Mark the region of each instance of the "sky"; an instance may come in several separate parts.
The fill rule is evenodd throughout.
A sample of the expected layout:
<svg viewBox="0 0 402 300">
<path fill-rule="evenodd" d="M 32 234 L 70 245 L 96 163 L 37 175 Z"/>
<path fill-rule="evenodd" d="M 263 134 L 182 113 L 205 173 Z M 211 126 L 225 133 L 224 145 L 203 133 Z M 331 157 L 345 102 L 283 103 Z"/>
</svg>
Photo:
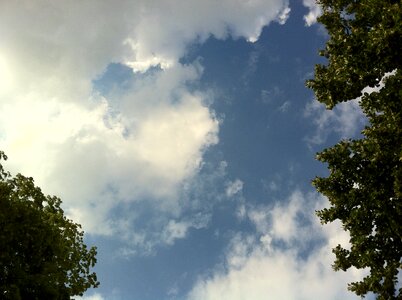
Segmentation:
<svg viewBox="0 0 402 300">
<path fill-rule="evenodd" d="M 6 166 L 12 172 L 32 176 L 44 192 L 61 197 L 66 215 L 83 226 L 86 244 L 98 246 L 98 262 L 95 268 L 101 286 L 76 299 L 97 300 L 155 300 L 172 299 L 200 300 L 359 299 L 346 289 L 347 283 L 361 278 L 365 271 L 352 269 L 347 272 L 334 272 L 331 267 L 334 257 L 330 249 L 338 244 L 348 247 L 348 235 L 338 223 L 322 226 L 313 212 L 328 206 L 327 199 L 316 193 L 310 182 L 314 177 L 328 174 L 326 166 L 314 160 L 316 153 L 343 138 L 357 137 L 366 121 L 355 99 L 328 111 L 314 99 L 314 93 L 305 87 L 305 81 L 314 76 L 314 64 L 326 62 L 317 55 L 328 37 L 324 28 L 315 21 L 320 11 L 313 0 L 151 0 L 88 1 L 0 0 L 0 147 L 9 157 Z"/>
</svg>

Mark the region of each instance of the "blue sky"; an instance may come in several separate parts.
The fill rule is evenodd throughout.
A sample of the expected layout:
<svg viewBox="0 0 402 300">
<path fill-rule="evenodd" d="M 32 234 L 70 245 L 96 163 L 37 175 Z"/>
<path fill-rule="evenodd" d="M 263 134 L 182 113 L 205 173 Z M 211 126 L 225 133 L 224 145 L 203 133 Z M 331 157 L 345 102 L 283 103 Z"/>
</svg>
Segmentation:
<svg viewBox="0 0 402 300">
<path fill-rule="evenodd" d="M 325 111 L 305 85 L 305 79 L 312 78 L 315 63 L 325 63 L 317 54 L 327 39 L 325 30 L 314 21 L 320 10 L 312 1 L 260 0 L 192 1 L 167 1 L 2 1 L 0 7 L 0 147 L 9 156 L 8 167 L 12 172 L 32 176 L 46 193 L 60 196 L 67 215 L 84 226 L 87 244 L 98 246 L 98 263 L 95 269 L 101 284 L 98 289 L 89 291 L 82 299 L 141 299 L 232 299 L 358 299 L 346 289 L 347 283 L 361 277 L 364 271 L 333 272 L 331 248 L 339 243 L 347 247 L 348 236 L 338 224 L 320 225 L 313 212 L 327 205 L 326 200 L 315 192 L 311 185 L 313 177 L 327 174 L 326 167 L 314 160 L 315 153 L 342 138 L 358 136 L 365 121 L 356 100 L 339 105 L 332 111 Z"/>
</svg>

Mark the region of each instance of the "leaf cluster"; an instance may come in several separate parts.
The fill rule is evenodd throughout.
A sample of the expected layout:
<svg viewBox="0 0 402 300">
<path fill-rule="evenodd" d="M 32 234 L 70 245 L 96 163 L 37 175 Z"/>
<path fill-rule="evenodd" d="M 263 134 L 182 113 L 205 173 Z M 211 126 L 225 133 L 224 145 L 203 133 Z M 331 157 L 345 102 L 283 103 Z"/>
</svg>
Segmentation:
<svg viewBox="0 0 402 300">
<path fill-rule="evenodd" d="M 317 65 L 315 69 L 315 78 L 306 82 L 308 86 L 315 91 L 317 99 L 332 109 L 337 103 L 357 98 L 364 87 L 377 85 L 385 74 L 401 66 L 402 58 L 400 54 L 402 42 L 402 17 L 400 1 L 394 0 L 317 0 L 323 10 L 322 16 L 317 20 L 326 27 L 330 37 L 324 49 L 320 51 L 320 55 L 328 59 L 328 65 Z"/>
</svg>

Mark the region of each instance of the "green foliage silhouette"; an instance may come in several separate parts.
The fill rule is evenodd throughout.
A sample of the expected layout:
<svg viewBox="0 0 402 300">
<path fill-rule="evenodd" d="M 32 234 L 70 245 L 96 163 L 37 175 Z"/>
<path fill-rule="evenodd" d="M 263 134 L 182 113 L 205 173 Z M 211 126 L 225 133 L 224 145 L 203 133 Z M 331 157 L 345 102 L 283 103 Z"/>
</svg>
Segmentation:
<svg viewBox="0 0 402 300">
<path fill-rule="evenodd" d="M 328 164 L 330 175 L 325 178 L 316 178 L 313 183 L 317 190 L 328 198 L 331 207 L 317 212 L 322 224 L 339 220 L 350 234 L 351 249 L 344 249 L 339 245 L 332 251 L 337 255 L 333 266 L 335 270 L 346 270 L 352 267 L 360 269 L 367 268 L 369 274 L 360 281 L 349 284 L 349 289 L 362 297 L 369 292 L 375 293 L 378 299 L 402 299 L 402 288 L 397 289 L 401 284 L 397 276 L 402 266 L 402 84 L 401 54 L 402 50 L 402 9 L 401 1 L 393 0 L 318 0 L 324 14 L 317 20 L 328 29 L 329 39 L 324 50 L 320 51 L 320 55 L 328 59 L 328 65 L 316 65 L 315 78 L 307 82 L 307 86 L 314 90 L 317 100 L 331 109 L 339 103 L 360 97 L 360 105 L 368 120 L 368 124 L 362 132 L 363 138 L 355 140 L 343 140 L 334 146 L 318 153 L 317 159 Z M 365 86 L 378 87 L 382 78 L 385 86 L 377 92 L 361 94 Z"/>
</svg>

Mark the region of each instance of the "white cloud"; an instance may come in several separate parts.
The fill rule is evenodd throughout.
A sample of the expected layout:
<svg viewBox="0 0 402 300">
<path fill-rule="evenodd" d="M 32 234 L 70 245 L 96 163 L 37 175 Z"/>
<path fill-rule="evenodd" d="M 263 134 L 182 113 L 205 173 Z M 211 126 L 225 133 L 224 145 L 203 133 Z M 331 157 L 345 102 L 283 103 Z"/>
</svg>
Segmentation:
<svg viewBox="0 0 402 300">
<path fill-rule="evenodd" d="M 304 211 L 303 209 L 301 200 L 303 196 L 300 192 L 297 191 L 290 196 L 289 202 L 286 206 L 278 205 L 271 207 L 261 207 L 250 209 L 248 213 L 249 214 L 249 218 L 255 225 L 257 232 L 264 234 L 269 234 L 272 238 L 279 239 L 288 243 L 297 238 L 300 238 L 301 228 L 297 231 L 294 229 L 298 227 L 298 215 L 309 213 L 311 211 Z"/>
<path fill-rule="evenodd" d="M 167 245 L 168 244 L 173 244 L 173 243 L 175 239 L 180 239 L 186 236 L 187 232 L 191 225 L 189 222 L 177 222 L 173 220 L 171 220 L 167 225 L 164 232 L 166 237 L 165 237 Z"/>
<path fill-rule="evenodd" d="M 312 212 L 323 204 L 323 199 L 313 194 L 304 195 L 296 190 L 284 204 L 278 204 L 273 207 L 260 207 L 252 208 L 249 212 L 249 217 L 256 227 L 258 234 L 238 234 L 233 238 L 230 249 L 226 255 L 226 262 L 224 270 L 220 267 L 213 271 L 212 276 L 200 277 L 188 296 L 191 300 L 226 299 L 236 300 L 241 299 L 271 299 L 275 300 L 284 299 L 306 300 L 311 299 L 357 299 L 352 293 L 347 291 L 347 283 L 357 279 L 362 275 L 361 271 L 352 270 L 345 273 L 334 272 L 331 267 L 334 258 L 330 249 L 338 244 L 347 245 L 348 235 L 339 228 L 339 224 L 332 224 L 322 227 Z M 306 255 L 306 248 L 310 254 Z"/>
<path fill-rule="evenodd" d="M 317 2 L 316 0 L 303 0 L 303 5 L 309 9 L 309 10 L 308 14 L 304 16 L 305 24 L 308 26 L 310 26 L 316 23 L 317 22 L 317 18 L 322 14 L 322 10 L 320 6 Z"/>
<path fill-rule="evenodd" d="M 366 118 L 359 105 L 359 99 L 339 103 L 333 110 L 326 110 L 324 105 L 313 99 L 306 107 L 305 112 L 305 117 L 312 117 L 316 128 L 315 133 L 307 138 L 307 142 L 311 145 L 324 143 L 329 135 L 334 132 L 342 138 L 351 138 L 357 135 L 362 130 L 364 125 L 366 122 Z"/>
<path fill-rule="evenodd" d="M 222 40 L 230 34 L 235 37 L 244 37 L 251 41 L 257 40 L 264 26 L 273 21 L 280 21 L 284 11 L 287 11 L 287 0 L 219 1 L 181 1 L 177 0 L 165 1 L 121 1 L 117 4 L 104 1 L 60 1 L 56 2 L 46 1 L 34 2 L 26 1 L 2 1 L 0 5 L 0 22 L 2 38 L 0 45 L 0 70 L 2 77 L 7 77 L 7 88 L 11 88 L 9 84 L 11 80 L 15 83 L 14 92 L 22 93 L 21 86 L 26 93 L 38 90 L 43 98 L 56 97 L 64 100 L 81 102 L 91 92 L 91 80 L 98 76 L 110 62 L 124 62 L 144 72 L 149 66 L 161 64 L 165 68 L 177 63 L 179 58 L 183 56 L 188 45 L 194 42 L 203 42 L 211 35 Z"/>
<path fill-rule="evenodd" d="M 191 220 L 183 221 L 176 222 L 175 220 L 170 220 L 166 226 L 162 234 L 162 238 L 165 242 L 165 243 L 169 245 L 173 244 L 176 239 L 180 239 L 186 237 L 187 233 L 190 228 L 199 229 L 206 227 L 210 219 L 210 215 L 206 215 L 198 214 L 200 215 L 193 216 Z"/>
<path fill-rule="evenodd" d="M 230 34 L 236 38 L 241 37 L 254 41 L 258 39 L 263 27 L 273 21 L 281 21 L 288 10 L 287 0 L 260 0 L 244 1 L 236 0 L 212 1 L 190 1 L 172 0 L 150 1 L 141 0 L 133 1 L 121 1 L 117 4 L 104 1 L 80 1 L 58 2 L 43 1 L 33 3 L 27 0 L 17 2 L 11 1 L 1 2 L 1 10 L 2 40 L 0 48 L 1 52 L 12 65 L 15 71 L 18 66 L 18 76 L 28 78 L 27 84 L 33 83 L 41 85 L 43 76 L 53 79 L 54 92 L 61 93 L 57 88 L 63 88 L 65 93 L 69 87 L 77 87 L 77 74 L 83 79 L 92 79 L 97 75 L 111 62 L 129 62 L 143 71 L 151 65 L 161 64 L 168 67 L 175 63 L 185 53 L 187 45 L 195 41 L 202 42 L 212 35 L 219 39 L 224 39 Z M 84 80 L 82 88 L 86 86 L 87 80 Z M 66 73 L 75 75 L 70 78 Z"/>
<path fill-rule="evenodd" d="M 126 43 L 133 48 L 135 55 L 128 59 L 135 68 L 142 69 L 144 66 L 143 62 L 146 62 L 145 67 L 158 64 L 169 66 L 175 63 L 175 59 L 183 55 L 186 45 L 194 41 L 203 42 L 211 35 L 219 39 L 224 39 L 230 34 L 234 37 L 244 37 L 248 40 L 253 42 L 257 40 L 264 26 L 273 21 L 281 22 L 287 10 L 287 1 L 279 0 L 265 0 L 242 1 L 238 0 L 210 1 L 192 1 L 158 1 L 154 2 L 146 1 L 140 4 L 142 11 L 137 23 Z"/>
<path fill-rule="evenodd" d="M 75 300 L 102 300 L 106 299 L 101 295 L 102 294 L 96 293 L 90 296 L 85 296 L 85 295 L 81 297 L 75 297 Z"/>
<path fill-rule="evenodd" d="M 242 191 L 244 183 L 240 179 L 236 179 L 236 180 L 232 182 L 232 181 L 227 184 L 226 191 L 226 195 L 227 197 L 231 197 L 237 194 Z"/>
<path fill-rule="evenodd" d="M 164 198 L 166 207 L 172 207 L 178 185 L 197 170 L 201 161 L 203 149 L 217 142 L 218 123 L 203 102 L 202 94 L 191 94 L 181 87 L 165 87 L 168 91 L 175 88 L 176 99 L 167 93 L 163 95 L 167 77 L 180 81 L 180 76 L 187 77 L 186 73 L 179 75 L 180 71 L 175 67 L 162 73 L 142 86 L 139 93 L 132 91 L 120 102 L 123 110 L 111 113 L 112 108 L 105 100 L 94 103 L 89 109 L 74 103 L 66 103 L 55 101 L 43 101 L 38 98 L 34 103 L 21 100 L 3 106 L 0 124 L 6 135 L 2 142 L 2 146 L 9 154 L 11 167 L 35 178 L 40 186 L 44 187 L 46 192 L 59 195 L 70 208 L 69 212 L 72 217 L 84 225 L 90 232 L 109 233 L 111 228 L 106 228 L 109 210 L 120 201 L 133 201 L 145 195 L 156 198 Z M 159 94 L 165 98 L 158 99 Z"/>
<path fill-rule="evenodd" d="M 202 69 L 198 63 L 183 66 L 179 61 L 190 44 L 203 42 L 211 35 L 224 40 L 229 34 L 236 38 L 243 37 L 250 41 L 257 40 L 264 26 L 274 21 L 282 22 L 287 11 L 287 0 L 217 1 L 181 1 L 175 0 L 147 1 L 143 0 L 110 2 L 106 1 L 1 1 L 0 6 L 0 146 L 11 157 L 8 164 L 13 172 L 20 172 L 33 177 L 46 193 L 60 195 L 67 212 L 76 221 L 83 224 L 86 231 L 101 234 L 110 234 L 132 229 L 137 216 L 135 212 L 120 220 L 115 211 L 122 206 L 126 208 L 142 199 L 152 202 L 153 208 L 165 215 L 162 221 L 158 219 L 153 230 L 157 232 L 166 227 L 172 217 L 180 224 L 181 204 L 177 196 L 184 181 L 195 177 L 201 165 L 205 149 L 218 142 L 219 123 L 204 101 L 209 96 L 201 91 L 190 91 L 187 84 L 199 79 Z M 143 73 L 136 75 L 128 90 L 116 92 L 106 99 L 93 92 L 93 80 L 99 78 L 110 63 L 124 63 Z M 141 232 L 128 238 L 147 244 L 147 233 Z M 146 69 L 159 64 L 163 69 L 148 75 Z M 184 231 L 175 231 L 176 237 L 185 236 Z"/>
<path fill-rule="evenodd" d="M 282 25 L 284 25 L 288 19 L 290 15 L 291 10 L 290 7 L 286 7 L 279 16 L 279 20 L 278 22 Z"/>
</svg>

